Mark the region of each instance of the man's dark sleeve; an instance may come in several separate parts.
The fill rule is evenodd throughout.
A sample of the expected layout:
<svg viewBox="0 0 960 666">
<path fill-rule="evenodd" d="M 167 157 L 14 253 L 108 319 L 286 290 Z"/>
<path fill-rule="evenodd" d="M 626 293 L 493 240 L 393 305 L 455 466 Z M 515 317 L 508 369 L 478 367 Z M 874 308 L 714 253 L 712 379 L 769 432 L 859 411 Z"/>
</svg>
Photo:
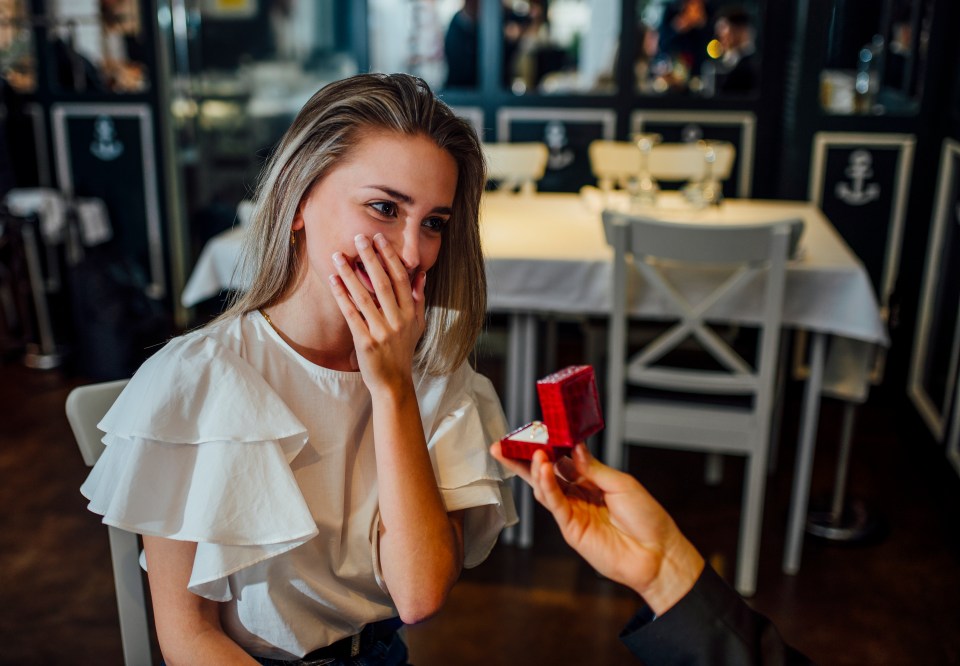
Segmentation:
<svg viewBox="0 0 960 666">
<path fill-rule="evenodd" d="M 631 652 L 645 663 L 652 665 L 717 665 L 791 665 L 812 664 L 810 660 L 786 644 L 774 626 L 767 618 L 752 610 L 708 565 L 694 586 L 675 606 L 654 620 L 651 610 L 645 608 L 636 614 L 620 634 L 620 638 Z"/>
</svg>

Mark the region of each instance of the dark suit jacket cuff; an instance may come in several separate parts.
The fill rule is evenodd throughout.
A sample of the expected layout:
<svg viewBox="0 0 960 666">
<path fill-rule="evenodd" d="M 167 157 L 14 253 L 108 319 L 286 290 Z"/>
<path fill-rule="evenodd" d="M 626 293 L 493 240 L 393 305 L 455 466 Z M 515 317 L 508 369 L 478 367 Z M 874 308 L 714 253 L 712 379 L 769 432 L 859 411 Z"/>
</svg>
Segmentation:
<svg viewBox="0 0 960 666">
<path fill-rule="evenodd" d="M 728 632 L 726 619 L 732 614 L 736 615 L 744 610 L 736 607 L 743 604 L 738 595 L 708 566 L 706 566 L 692 589 L 668 611 L 654 620 L 654 615 L 649 608 L 644 608 L 633 617 L 620 634 L 620 638 L 630 651 L 639 658 L 655 663 L 668 654 L 672 663 L 700 663 L 696 660 L 703 657 L 704 640 L 718 632 L 723 633 Z"/>
</svg>

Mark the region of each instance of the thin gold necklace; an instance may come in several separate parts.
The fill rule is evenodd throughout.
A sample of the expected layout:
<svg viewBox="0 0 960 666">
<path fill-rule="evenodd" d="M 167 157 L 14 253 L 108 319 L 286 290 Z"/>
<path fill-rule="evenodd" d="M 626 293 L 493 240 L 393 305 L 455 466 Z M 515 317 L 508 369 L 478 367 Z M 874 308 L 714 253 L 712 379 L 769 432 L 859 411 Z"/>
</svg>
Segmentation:
<svg viewBox="0 0 960 666">
<path fill-rule="evenodd" d="M 262 308 L 258 308 L 259 313 L 261 314 L 273 330 L 280 336 L 280 331 L 272 321 L 272 320 L 265 310 Z"/>
</svg>

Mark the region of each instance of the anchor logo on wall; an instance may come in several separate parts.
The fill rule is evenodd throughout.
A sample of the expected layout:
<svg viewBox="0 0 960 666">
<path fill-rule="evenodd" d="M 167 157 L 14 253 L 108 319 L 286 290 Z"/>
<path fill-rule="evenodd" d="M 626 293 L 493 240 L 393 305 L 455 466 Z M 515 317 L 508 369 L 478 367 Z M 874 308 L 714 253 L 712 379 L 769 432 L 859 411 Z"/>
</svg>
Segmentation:
<svg viewBox="0 0 960 666">
<path fill-rule="evenodd" d="M 865 150 L 857 150 L 851 153 L 848 165 L 844 172 L 852 182 L 852 186 L 846 182 L 838 182 L 835 189 L 836 196 L 849 205 L 858 206 L 866 204 L 877 199 L 880 194 L 880 185 L 876 183 L 865 184 L 866 180 L 873 176 L 872 165 L 872 156 L 870 152 Z"/>
<path fill-rule="evenodd" d="M 90 146 L 91 153 L 96 157 L 104 161 L 110 161 L 115 159 L 123 153 L 124 147 L 122 143 L 116 138 L 116 129 L 113 120 L 107 116 L 100 116 L 95 120 L 94 129 L 94 139 Z"/>
<path fill-rule="evenodd" d="M 574 161 L 575 157 L 574 151 L 570 148 L 565 126 L 562 122 L 554 120 L 547 123 L 544 131 L 545 137 L 545 142 L 549 151 L 548 155 L 547 168 L 554 170 L 559 170 L 568 166 Z"/>
</svg>

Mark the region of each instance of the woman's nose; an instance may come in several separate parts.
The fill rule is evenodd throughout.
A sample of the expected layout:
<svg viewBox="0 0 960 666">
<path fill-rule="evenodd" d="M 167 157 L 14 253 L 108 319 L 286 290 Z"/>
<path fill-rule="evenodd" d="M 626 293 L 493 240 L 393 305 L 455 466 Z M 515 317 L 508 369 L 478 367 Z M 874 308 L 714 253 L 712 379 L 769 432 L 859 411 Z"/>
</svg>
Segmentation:
<svg viewBox="0 0 960 666">
<path fill-rule="evenodd" d="M 412 271 L 420 266 L 421 261 L 420 248 L 421 236 L 419 223 L 409 223 L 405 225 L 395 248 L 397 253 L 400 257 L 408 271 Z"/>
</svg>

